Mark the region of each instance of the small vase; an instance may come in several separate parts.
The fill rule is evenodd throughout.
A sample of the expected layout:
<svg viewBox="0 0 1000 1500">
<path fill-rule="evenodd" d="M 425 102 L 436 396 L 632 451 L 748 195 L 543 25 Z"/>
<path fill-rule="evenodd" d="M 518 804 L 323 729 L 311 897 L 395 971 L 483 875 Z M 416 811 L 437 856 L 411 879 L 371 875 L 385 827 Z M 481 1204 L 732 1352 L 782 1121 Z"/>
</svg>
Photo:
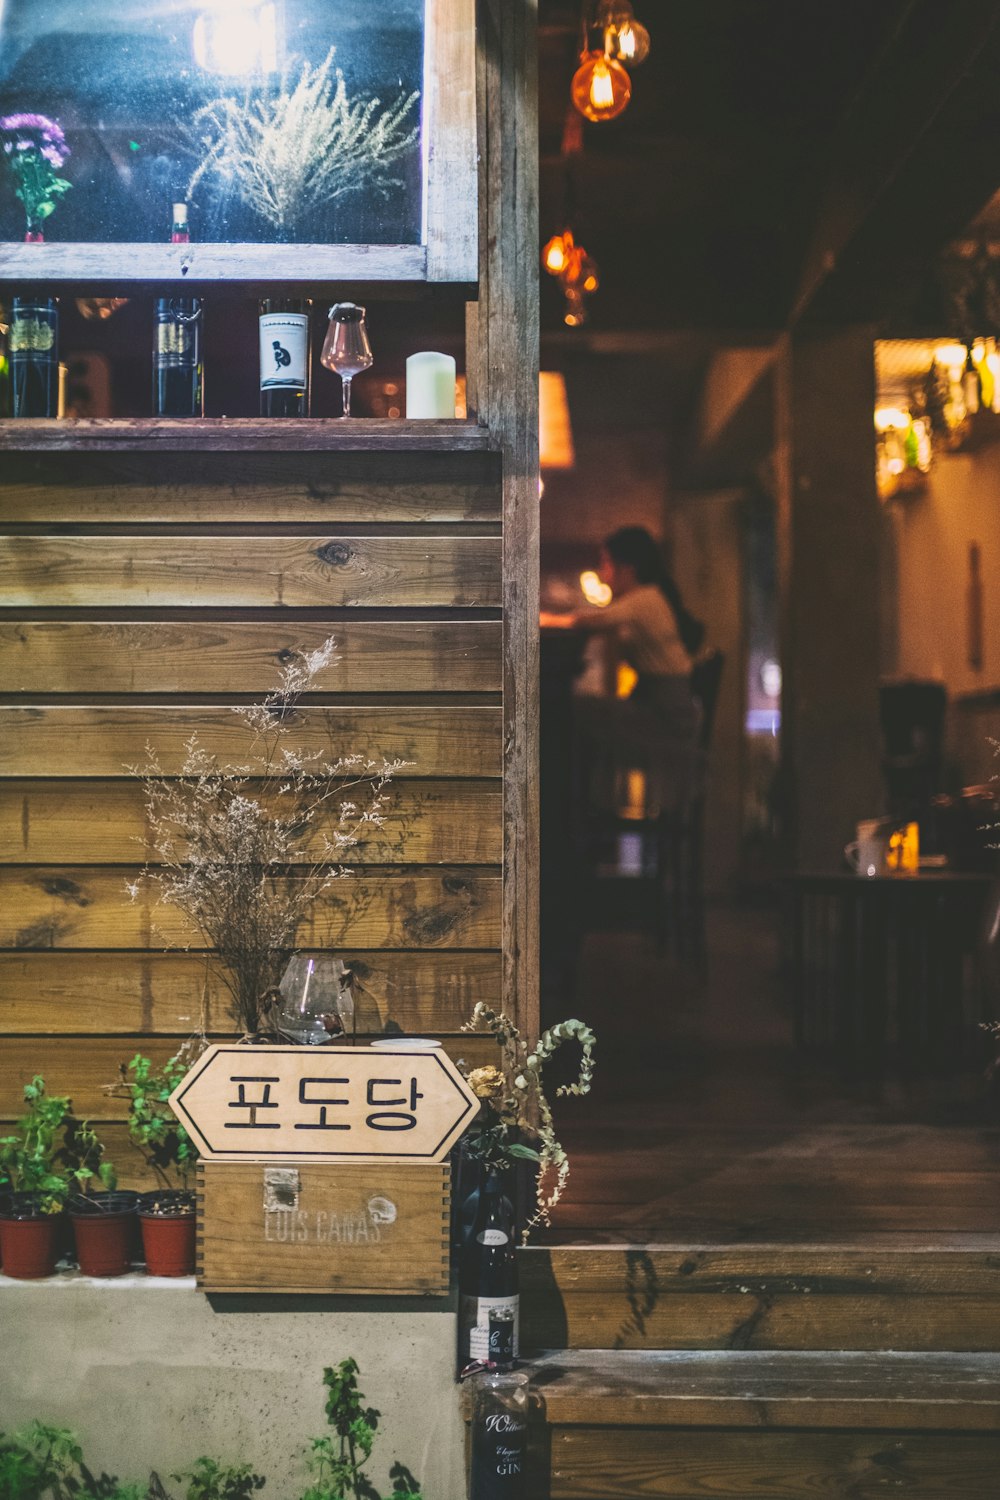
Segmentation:
<svg viewBox="0 0 1000 1500">
<path fill-rule="evenodd" d="M 32 243 L 37 244 L 44 243 L 44 235 L 39 224 L 35 224 L 29 223 L 25 235 L 25 243 Z"/>
</svg>

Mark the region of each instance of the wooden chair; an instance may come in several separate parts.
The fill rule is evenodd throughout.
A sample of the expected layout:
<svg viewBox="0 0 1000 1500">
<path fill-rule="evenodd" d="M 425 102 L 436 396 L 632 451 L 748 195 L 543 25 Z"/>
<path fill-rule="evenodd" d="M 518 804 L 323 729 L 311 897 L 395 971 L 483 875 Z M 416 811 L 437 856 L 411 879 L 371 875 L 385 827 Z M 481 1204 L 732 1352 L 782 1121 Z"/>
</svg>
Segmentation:
<svg viewBox="0 0 1000 1500">
<path fill-rule="evenodd" d="M 691 690 L 701 709 L 696 777 L 691 795 L 678 810 L 661 814 L 658 820 L 658 875 L 661 942 L 665 944 L 669 936 L 677 958 L 704 963 L 706 956 L 703 847 L 708 758 L 726 656 L 721 650 L 711 649 L 696 662 L 691 673 Z"/>
</svg>

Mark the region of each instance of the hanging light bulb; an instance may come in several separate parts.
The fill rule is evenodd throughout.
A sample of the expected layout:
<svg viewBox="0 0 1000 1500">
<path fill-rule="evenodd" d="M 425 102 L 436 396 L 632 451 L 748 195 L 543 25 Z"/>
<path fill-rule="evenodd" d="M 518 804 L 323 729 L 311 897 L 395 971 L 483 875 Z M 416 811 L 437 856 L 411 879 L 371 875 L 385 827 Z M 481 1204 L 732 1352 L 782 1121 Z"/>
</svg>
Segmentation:
<svg viewBox="0 0 1000 1500">
<path fill-rule="evenodd" d="M 581 64 L 573 78 L 571 86 L 572 103 L 583 116 L 594 123 L 616 118 L 628 105 L 631 95 L 631 83 L 627 72 L 621 64 L 603 53 L 594 51 L 581 54 Z"/>
<path fill-rule="evenodd" d="M 571 230 L 567 229 L 563 233 L 554 235 L 545 245 L 542 252 L 542 266 L 552 276 L 561 276 L 567 268 L 574 246 L 574 238 Z"/>
<path fill-rule="evenodd" d="M 639 66 L 648 56 L 650 48 L 650 38 L 648 30 L 639 22 L 631 20 L 616 28 L 609 28 L 606 34 L 606 55 L 620 62 L 627 67 Z"/>
<path fill-rule="evenodd" d="M 581 327 L 587 322 L 587 315 L 584 294 L 576 288 L 567 285 L 566 290 L 566 306 L 564 314 L 564 324 L 569 327 Z"/>
<path fill-rule="evenodd" d="M 606 0 L 598 8 L 595 27 L 597 44 L 603 47 L 606 56 L 619 62 L 627 67 L 637 66 L 645 60 L 650 51 L 650 38 L 648 30 L 636 20 L 632 6 L 627 0 Z"/>
</svg>

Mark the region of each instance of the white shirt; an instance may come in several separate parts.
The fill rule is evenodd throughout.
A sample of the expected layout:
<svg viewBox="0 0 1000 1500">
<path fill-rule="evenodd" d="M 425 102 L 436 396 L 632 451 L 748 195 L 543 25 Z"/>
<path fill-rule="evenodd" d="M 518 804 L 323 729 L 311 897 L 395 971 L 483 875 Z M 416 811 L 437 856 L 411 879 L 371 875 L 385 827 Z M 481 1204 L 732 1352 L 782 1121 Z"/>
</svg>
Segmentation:
<svg viewBox="0 0 1000 1500">
<path fill-rule="evenodd" d="M 614 630 L 619 639 L 624 654 L 639 675 L 688 676 L 691 670 L 691 659 L 680 637 L 674 613 L 660 589 L 654 584 L 644 584 L 615 599 L 587 621 L 590 628 Z"/>
</svg>

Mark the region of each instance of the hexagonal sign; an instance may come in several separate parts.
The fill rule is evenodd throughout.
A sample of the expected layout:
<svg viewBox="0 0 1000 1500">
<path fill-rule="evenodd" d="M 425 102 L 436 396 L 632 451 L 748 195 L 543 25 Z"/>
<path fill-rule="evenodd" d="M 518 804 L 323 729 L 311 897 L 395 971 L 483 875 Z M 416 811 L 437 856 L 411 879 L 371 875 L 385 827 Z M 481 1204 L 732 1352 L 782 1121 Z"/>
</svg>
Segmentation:
<svg viewBox="0 0 1000 1500">
<path fill-rule="evenodd" d="M 220 1045 L 209 1046 L 171 1096 L 170 1105 L 205 1157 L 220 1160 L 282 1159 L 340 1162 L 440 1163 L 478 1110 L 480 1103 L 450 1058 L 440 1050 L 387 1049 L 289 1046 Z"/>
</svg>

